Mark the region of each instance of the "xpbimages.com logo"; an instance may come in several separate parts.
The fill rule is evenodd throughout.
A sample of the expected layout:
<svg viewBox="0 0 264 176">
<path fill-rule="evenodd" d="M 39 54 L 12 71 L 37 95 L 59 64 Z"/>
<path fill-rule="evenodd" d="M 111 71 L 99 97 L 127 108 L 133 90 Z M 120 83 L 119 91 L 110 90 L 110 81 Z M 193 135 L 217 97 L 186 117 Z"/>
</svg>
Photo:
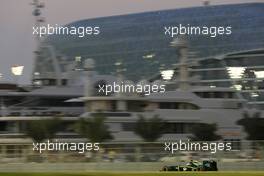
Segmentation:
<svg viewBox="0 0 264 176">
<path fill-rule="evenodd" d="M 165 142 L 164 145 L 164 149 L 165 151 L 169 151 L 172 154 L 179 151 L 205 151 L 209 152 L 213 154 L 217 152 L 218 151 L 233 151 L 232 148 L 232 144 L 229 142 L 191 142 L 190 140 L 186 141 L 178 140 L 180 141 L 174 142 Z"/>
<path fill-rule="evenodd" d="M 189 24 L 185 25 L 181 24 L 173 26 L 164 26 L 164 34 L 167 36 L 173 37 L 179 35 L 200 35 L 207 36 L 213 38 L 218 37 L 216 36 L 231 35 L 232 33 L 232 27 L 230 26 L 193 26 Z"/>
<path fill-rule="evenodd" d="M 46 26 L 33 26 L 33 32 L 32 34 L 37 36 L 42 37 L 46 35 L 75 35 L 81 38 L 82 38 L 88 35 L 96 35 L 100 34 L 100 27 L 98 26 L 81 26 L 77 27 L 73 26 L 59 26 L 58 24 L 54 25 L 47 24 Z"/>
<path fill-rule="evenodd" d="M 98 92 L 102 94 L 108 95 L 112 93 L 141 93 L 145 95 L 150 95 L 150 93 L 158 93 L 156 92 L 164 93 L 165 91 L 165 85 L 163 84 L 158 85 L 156 84 L 128 84 L 124 82 L 119 83 L 113 82 L 113 84 L 106 84 L 108 85 L 103 84 L 99 84 L 98 87 L 99 87 Z"/>
<path fill-rule="evenodd" d="M 33 151 L 39 151 L 37 152 L 42 153 L 45 151 L 75 151 L 79 153 L 83 153 L 87 151 L 98 151 L 100 150 L 99 143 L 86 143 L 82 142 L 76 143 L 70 142 L 72 143 L 64 142 L 60 142 L 57 140 L 53 141 L 47 140 L 47 142 L 45 142 L 37 143 L 39 142 L 33 143 Z"/>
</svg>

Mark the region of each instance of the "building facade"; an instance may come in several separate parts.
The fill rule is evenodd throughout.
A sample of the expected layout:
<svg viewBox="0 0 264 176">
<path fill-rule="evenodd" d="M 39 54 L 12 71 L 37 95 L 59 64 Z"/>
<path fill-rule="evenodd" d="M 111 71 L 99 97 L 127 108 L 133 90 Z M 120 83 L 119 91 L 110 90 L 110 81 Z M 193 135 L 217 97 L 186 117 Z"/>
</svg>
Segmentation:
<svg viewBox="0 0 264 176">
<path fill-rule="evenodd" d="M 261 106 L 263 98 L 262 93 L 263 76 L 262 72 L 263 68 L 264 28 L 263 18 L 264 3 L 250 3 L 246 4 L 241 4 L 199 7 L 159 11 L 125 15 L 82 20 L 66 25 L 69 26 L 100 26 L 100 34 L 96 36 L 89 36 L 82 38 L 75 36 L 58 35 L 47 37 L 41 44 L 36 59 L 35 70 L 33 76 L 33 82 L 46 85 L 58 84 L 58 78 L 61 84 L 66 84 L 68 75 L 65 73 L 70 69 L 73 63 L 77 64 L 81 70 L 85 59 L 91 58 L 95 60 L 96 64 L 96 70 L 101 74 L 116 74 L 116 63 L 122 62 L 125 70 L 124 74 L 127 79 L 135 81 L 143 79 L 156 79 L 160 74 L 160 70 L 174 69 L 179 57 L 176 49 L 169 44 L 174 39 L 164 34 L 164 27 L 181 24 L 186 26 L 190 24 L 194 26 L 232 26 L 232 34 L 219 36 L 213 38 L 208 36 L 196 35 L 192 35 L 188 36 L 189 49 L 189 59 L 198 63 L 190 71 L 192 75 L 198 75 L 199 80 L 194 80 L 194 83 L 204 85 L 220 87 L 234 87 L 242 91 L 246 98 L 255 106 Z M 177 75 L 173 78 L 177 79 Z"/>
</svg>

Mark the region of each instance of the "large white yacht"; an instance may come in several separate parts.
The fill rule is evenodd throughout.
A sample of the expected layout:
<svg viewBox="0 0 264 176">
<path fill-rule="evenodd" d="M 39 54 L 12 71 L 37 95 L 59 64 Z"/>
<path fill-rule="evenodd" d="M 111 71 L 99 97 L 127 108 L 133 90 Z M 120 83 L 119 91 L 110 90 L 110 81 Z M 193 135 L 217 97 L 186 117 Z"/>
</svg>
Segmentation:
<svg viewBox="0 0 264 176">
<path fill-rule="evenodd" d="M 177 65 L 178 77 L 175 79 L 154 81 L 150 84 L 166 84 L 166 91 L 153 93 L 147 96 L 135 94 L 129 94 L 117 93 L 113 96 L 94 96 L 87 91 L 86 96 L 78 99 L 85 102 L 86 112 L 81 117 L 90 118 L 93 114 L 100 113 L 107 117 L 107 121 L 115 137 L 115 141 L 142 141 L 142 139 L 134 133 L 134 128 L 140 115 L 146 118 L 150 118 L 154 116 L 158 116 L 166 122 L 166 133 L 158 140 L 173 140 L 186 139 L 190 137 L 190 133 L 193 126 L 198 123 L 215 123 L 218 127 L 218 133 L 222 136 L 223 140 L 239 141 L 245 137 L 242 127 L 237 125 L 237 121 L 243 117 L 245 113 L 253 114 L 254 110 L 247 108 L 247 103 L 234 88 L 206 87 L 201 87 L 192 85 L 188 72 L 190 65 L 187 59 L 187 44 L 185 38 L 179 38 L 170 43 L 174 46 L 178 47 L 180 55 L 180 60 Z M 89 79 L 87 81 L 86 90 L 92 90 Z M 119 75 L 117 80 L 127 82 Z M 111 84 L 106 81 L 102 81 L 106 84 Z M 170 72 L 169 75 L 173 76 Z M 99 91 L 95 89 L 94 91 Z"/>
<path fill-rule="evenodd" d="M 99 84 L 111 84 L 119 79 L 117 77 L 106 75 L 99 75 L 93 70 L 93 66 L 83 71 L 83 77 L 86 78 L 85 85 L 77 84 L 72 83 L 66 86 L 46 86 L 31 90 L 19 88 L 12 84 L 2 84 L 2 89 L 0 92 L 1 103 L 0 132 L 0 137 L 7 139 L 10 138 L 14 139 L 21 138 L 25 139 L 24 131 L 28 121 L 37 120 L 44 118 L 50 118 L 59 115 L 62 120 L 64 129 L 57 136 L 61 138 L 78 138 L 78 136 L 70 126 L 80 118 L 90 118 L 95 114 L 99 113 L 104 114 L 107 123 L 114 136 L 114 141 L 144 141 L 134 133 L 134 128 L 140 114 L 146 118 L 150 118 L 156 115 L 165 121 L 168 126 L 166 132 L 160 140 L 170 140 L 185 139 L 190 136 L 190 130 L 195 123 L 216 123 L 218 126 L 218 132 L 225 140 L 239 140 L 245 138 L 241 127 L 236 124 L 237 120 L 243 118 L 243 114 L 250 111 L 247 107 L 247 103 L 235 89 L 229 88 L 205 87 L 191 86 L 185 90 L 179 88 L 151 94 L 147 96 L 140 94 L 113 94 L 109 96 L 105 96 L 99 93 Z M 164 82 L 170 88 L 172 83 Z M 88 59 L 87 65 L 93 65 Z M 72 80 L 76 80 L 73 76 Z"/>
<path fill-rule="evenodd" d="M 134 133 L 134 128 L 140 115 L 144 116 L 146 119 L 151 118 L 156 115 L 166 122 L 166 132 L 160 140 L 173 140 L 186 139 L 191 136 L 190 131 L 193 125 L 199 123 L 216 123 L 218 127 L 218 133 L 226 140 L 242 140 L 245 136 L 241 127 L 236 124 L 237 121 L 242 118 L 244 113 L 250 113 L 250 111 L 247 107 L 247 103 L 234 89 L 226 88 L 216 88 L 194 87 L 186 91 L 179 90 L 171 91 L 167 91 L 163 93 L 154 93 L 148 96 L 111 96 L 107 97 L 103 96 L 92 96 L 79 98 L 85 102 L 86 102 L 87 112 L 82 115 L 82 117 L 89 118 L 96 114 L 100 113 L 107 117 L 106 121 L 115 137 L 115 141 L 142 141 L 142 139 Z"/>
<path fill-rule="evenodd" d="M 12 143 L 19 141 L 31 143 L 24 133 L 28 122 L 45 118 L 51 118 L 59 114 L 63 124 L 61 131 L 57 134 L 57 138 L 63 138 L 69 140 L 74 140 L 81 138 L 74 130 L 72 126 L 79 118 L 90 118 L 99 113 L 104 115 L 114 137 L 113 142 L 122 142 L 131 141 L 138 142 L 144 140 L 134 133 L 134 128 L 140 115 L 146 118 L 150 118 L 156 115 L 160 117 L 166 124 L 166 131 L 159 141 L 170 140 L 186 139 L 191 136 L 190 130 L 196 123 L 215 123 L 218 127 L 218 132 L 224 140 L 239 141 L 245 137 L 242 127 L 237 125 L 237 121 L 243 117 L 244 113 L 254 113 L 254 110 L 248 109 L 246 100 L 244 100 L 236 90 L 231 88 L 209 87 L 192 86 L 188 77 L 188 66 L 185 48 L 183 44 L 179 43 L 182 55 L 178 67 L 179 76 L 178 79 L 169 81 L 159 80 L 149 82 L 149 84 L 162 84 L 166 85 L 166 91 L 162 92 L 150 93 L 150 95 L 144 95 L 136 93 L 112 93 L 106 96 L 99 92 L 100 85 L 112 84 L 121 80 L 126 80 L 122 76 L 120 67 L 118 76 L 104 75 L 98 75 L 94 68 L 94 63 L 92 59 L 86 59 L 84 69 L 71 69 L 68 76 L 67 85 L 47 86 L 31 90 L 18 88 L 13 85 L 9 85 L 12 89 L 6 90 L 7 85 L 0 92 L 1 108 L 0 127 L 0 138 L 11 139 Z M 132 81 L 123 81 L 130 83 Z"/>
</svg>

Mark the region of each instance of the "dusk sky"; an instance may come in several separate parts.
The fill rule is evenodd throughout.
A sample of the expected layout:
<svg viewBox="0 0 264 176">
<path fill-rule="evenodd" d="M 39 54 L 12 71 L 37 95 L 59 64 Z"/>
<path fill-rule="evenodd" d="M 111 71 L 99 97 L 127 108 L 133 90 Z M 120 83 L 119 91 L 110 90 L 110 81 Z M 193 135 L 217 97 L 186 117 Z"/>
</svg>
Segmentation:
<svg viewBox="0 0 264 176">
<path fill-rule="evenodd" d="M 33 52 L 36 47 L 32 33 L 32 27 L 34 24 L 34 19 L 32 15 L 32 6 L 30 6 L 31 0 L 0 0 L 0 73 L 4 75 L 0 80 L 12 81 L 13 80 L 10 68 L 13 65 L 24 65 L 25 67 L 24 73 L 19 80 L 19 82 L 25 84 L 30 82 L 30 79 L 33 62 Z M 104 16 L 108 16 L 133 13 L 165 9 L 171 9 L 195 6 L 201 6 L 204 0 L 43 0 L 45 7 L 43 13 L 48 23 L 61 25 L 82 19 L 85 19 Z M 264 0 L 211 0 L 211 5 L 220 4 L 236 3 L 255 2 L 264 2 Z"/>
</svg>

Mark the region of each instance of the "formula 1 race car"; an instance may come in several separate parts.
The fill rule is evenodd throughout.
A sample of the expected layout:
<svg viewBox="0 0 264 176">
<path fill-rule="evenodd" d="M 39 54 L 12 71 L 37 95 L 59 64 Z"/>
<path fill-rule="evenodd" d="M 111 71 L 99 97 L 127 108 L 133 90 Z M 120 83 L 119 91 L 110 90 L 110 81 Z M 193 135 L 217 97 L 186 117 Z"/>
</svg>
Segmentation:
<svg viewBox="0 0 264 176">
<path fill-rule="evenodd" d="M 184 166 L 165 166 L 160 170 L 163 171 L 216 171 L 218 170 L 217 166 L 217 162 L 212 160 L 205 160 L 201 162 L 197 161 L 194 161 L 192 160 Z"/>
</svg>

